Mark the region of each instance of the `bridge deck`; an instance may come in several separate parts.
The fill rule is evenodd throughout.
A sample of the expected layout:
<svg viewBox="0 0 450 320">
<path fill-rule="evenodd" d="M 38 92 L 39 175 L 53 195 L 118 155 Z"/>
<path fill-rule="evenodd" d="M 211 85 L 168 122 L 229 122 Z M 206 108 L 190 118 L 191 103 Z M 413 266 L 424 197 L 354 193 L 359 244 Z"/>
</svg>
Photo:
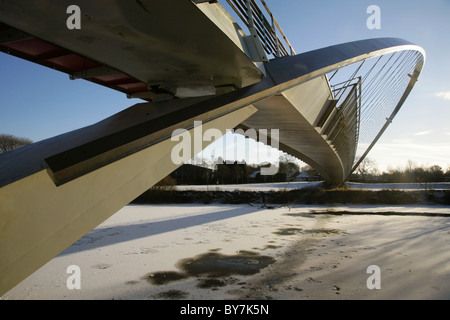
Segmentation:
<svg viewBox="0 0 450 320">
<path fill-rule="evenodd" d="M 69 4 L 65 1 L 52 2 L 50 7 L 45 0 L 28 1 L 24 0 L 0 2 L 0 41 L 0 50 L 49 67 L 68 73 L 75 78 L 84 78 L 126 93 L 135 97 L 141 97 L 148 100 L 165 95 L 180 97 L 210 95 L 247 86 L 259 82 L 263 75 L 261 71 L 245 52 L 247 48 L 242 36 L 243 32 L 219 4 L 197 4 L 184 0 L 158 1 L 124 1 L 116 0 L 74 1 L 81 9 L 81 30 L 69 30 L 66 25 L 69 16 L 66 11 Z"/>
</svg>

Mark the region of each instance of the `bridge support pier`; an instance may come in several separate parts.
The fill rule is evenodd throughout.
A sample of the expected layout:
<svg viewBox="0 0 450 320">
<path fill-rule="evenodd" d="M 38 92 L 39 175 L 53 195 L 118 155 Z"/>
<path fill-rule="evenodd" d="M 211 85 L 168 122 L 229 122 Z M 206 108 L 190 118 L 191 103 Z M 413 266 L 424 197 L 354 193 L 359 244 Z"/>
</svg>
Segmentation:
<svg viewBox="0 0 450 320">
<path fill-rule="evenodd" d="M 6 292 L 141 194 L 180 166 L 172 162 L 171 157 L 172 148 L 179 142 L 171 140 L 172 129 L 177 127 L 186 129 L 192 133 L 194 119 L 178 121 L 173 118 L 173 125 L 161 130 L 152 130 L 152 124 L 155 128 L 162 121 L 166 124 L 169 116 L 185 119 L 184 112 L 192 105 L 181 109 L 175 104 L 156 106 L 147 103 L 137 105 L 97 124 L 4 154 L 0 159 L 15 181 L 0 186 L 0 296 Z M 253 106 L 250 105 L 225 113 L 222 107 L 197 114 L 195 120 L 202 120 L 204 129 L 214 128 L 219 130 L 224 134 L 256 111 Z M 176 112 L 154 115 L 143 121 L 143 117 L 151 110 L 170 106 Z M 139 139 L 112 147 L 115 141 L 129 137 L 135 132 L 143 133 Z M 64 153 L 79 155 L 78 162 L 69 164 L 65 163 Z M 84 150 L 88 145 L 93 153 L 87 158 L 81 158 L 87 154 L 78 154 L 77 150 Z M 52 167 L 60 173 L 52 175 Z M 211 142 L 204 142 L 204 147 Z M 99 150 L 106 145 L 107 149 Z M 16 173 L 22 175 L 18 179 Z"/>
</svg>

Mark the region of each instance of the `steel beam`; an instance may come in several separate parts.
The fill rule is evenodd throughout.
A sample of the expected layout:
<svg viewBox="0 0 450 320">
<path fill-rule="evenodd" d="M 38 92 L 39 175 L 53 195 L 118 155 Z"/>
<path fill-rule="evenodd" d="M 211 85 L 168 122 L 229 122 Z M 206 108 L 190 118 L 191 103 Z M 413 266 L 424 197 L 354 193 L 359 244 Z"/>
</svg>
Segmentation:
<svg viewBox="0 0 450 320">
<path fill-rule="evenodd" d="M 9 178 L 14 181 L 6 184 L 3 176 L 3 184 L 0 190 L 0 296 L 105 220 L 180 166 L 172 161 L 172 150 L 178 142 L 170 139 L 173 128 L 184 128 L 193 134 L 194 120 L 187 115 L 183 116 L 183 110 L 189 109 L 193 105 L 183 107 L 172 105 L 172 110 L 177 109 L 177 113 L 181 118 L 173 121 L 173 126 L 159 126 L 164 115 L 152 113 L 152 107 L 147 104 L 140 104 L 90 127 L 82 129 L 13 151 L 0 157 L 1 162 L 9 171 Z M 202 121 L 204 131 L 213 128 L 225 134 L 227 129 L 237 125 L 256 111 L 250 104 L 230 110 L 226 108 L 210 109 L 195 115 L 195 120 Z M 128 138 L 127 133 L 138 128 L 143 123 L 151 129 L 132 142 L 133 148 L 127 150 L 121 149 L 122 154 L 118 157 L 110 154 L 106 151 L 100 156 L 104 162 L 99 163 L 97 158 L 91 162 L 85 147 L 95 153 L 101 142 L 106 143 L 110 151 L 109 139 Z M 45 165 L 49 155 L 56 153 L 58 161 L 65 163 L 64 153 L 66 149 L 82 151 L 71 159 L 71 170 L 69 175 L 48 174 L 53 170 Z M 146 121 L 139 121 L 142 116 L 147 118 L 152 118 L 153 123 Z M 202 149 L 212 142 L 202 140 Z M 60 184 L 58 179 L 63 179 L 65 183 Z M 72 151 L 71 156 L 78 153 Z"/>
</svg>

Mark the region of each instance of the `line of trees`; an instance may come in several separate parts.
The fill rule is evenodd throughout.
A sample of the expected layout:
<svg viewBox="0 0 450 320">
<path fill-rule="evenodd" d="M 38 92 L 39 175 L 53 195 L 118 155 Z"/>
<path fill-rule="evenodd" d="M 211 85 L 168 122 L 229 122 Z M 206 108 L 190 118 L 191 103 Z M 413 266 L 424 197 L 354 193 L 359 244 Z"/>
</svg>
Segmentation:
<svg viewBox="0 0 450 320">
<path fill-rule="evenodd" d="M 350 181 L 361 182 L 376 182 L 399 183 L 417 183 L 440 182 L 450 182 L 450 166 L 445 171 L 440 165 L 420 166 L 410 159 L 404 168 L 391 168 L 384 172 L 380 172 L 377 167 L 375 161 L 369 158 L 365 158 L 350 179 Z"/>
<path fill-rule="evenodd" d="M 28 145 L 33 143 L 30 139 L 26 138 L 18 137 L 12 135 L 6 134 L 0 134 L 0 154 L 19 148 L 23 146 Z"/>
</svg>

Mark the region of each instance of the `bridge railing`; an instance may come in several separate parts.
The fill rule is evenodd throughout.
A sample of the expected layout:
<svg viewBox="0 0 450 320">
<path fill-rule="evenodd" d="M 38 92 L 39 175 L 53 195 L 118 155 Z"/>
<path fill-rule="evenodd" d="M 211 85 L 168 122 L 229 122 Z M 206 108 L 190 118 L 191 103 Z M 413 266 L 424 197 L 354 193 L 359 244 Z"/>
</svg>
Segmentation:
<svg viewBox="0 0 450 320">
<path fill-rule="evenodd" d="M 225 0 L 251 32 L 253 36 L 257 37 L 261 43 L 267 55 L 272 55 L 277 58 L 289 55 L 294 55 L 295 51 L 268 7 L 264 0 L 259 0 L 266 11 L 265 15 L 258 4 L 255 0 Z"/>
</svg>

